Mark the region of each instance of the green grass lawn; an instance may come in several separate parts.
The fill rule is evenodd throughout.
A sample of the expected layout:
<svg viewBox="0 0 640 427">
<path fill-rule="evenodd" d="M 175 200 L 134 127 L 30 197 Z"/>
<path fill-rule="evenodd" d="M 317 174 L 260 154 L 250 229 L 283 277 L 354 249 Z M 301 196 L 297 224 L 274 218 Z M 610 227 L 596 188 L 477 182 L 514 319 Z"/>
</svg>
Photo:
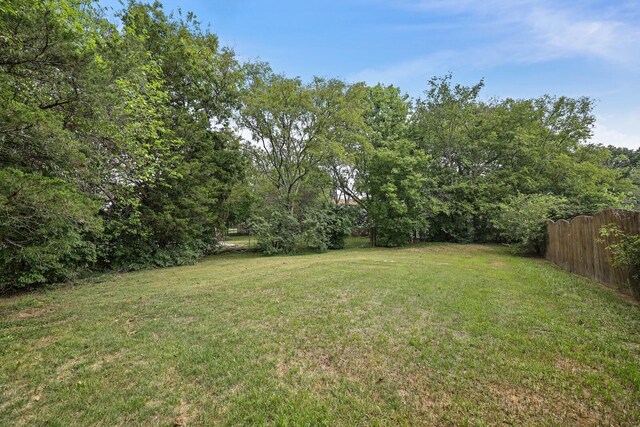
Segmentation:
<svg viewBox="0 0 640 427">
<path fill-rule="evenodd" d="M 343 425 L 493 425 L 503 423 L 523 425 L 636 425 L 640 419 L 640 308 L 610 289 L 562 271 L 543 260 L 514 257 L 499 246 L 433 244 L 400 249 L 370 249 L 353 242 L 347 250 L 287 257 L 266 257 L 252 253 L 218 255 L 191 266 L 108 276 L 96 281 L 0 299 L 0 425 L 208 425 L 212 424 Z"/>
</svg>

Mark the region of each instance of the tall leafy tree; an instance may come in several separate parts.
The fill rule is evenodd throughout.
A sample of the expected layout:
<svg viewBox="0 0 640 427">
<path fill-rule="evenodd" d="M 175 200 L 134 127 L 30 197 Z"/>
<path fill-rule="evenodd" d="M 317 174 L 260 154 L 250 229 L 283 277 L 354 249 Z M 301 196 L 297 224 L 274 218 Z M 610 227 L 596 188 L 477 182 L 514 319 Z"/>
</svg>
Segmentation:
<svg viewBox="0 0 640 427">
<path fill-rule="evenodd" d="M 175 18 L 164 13 L 159 3 L 149 4 L 130 3 L 121 15 L 123 25 L 119 35 L 124 42 L 134 44 L 134 52 L 140 52 L 147 58 L 145 62 L 157 72 L 157 86 L 163 98 L 157 128 L 146 126 L 146 131 L 155 130 L 150 142 L 163 150 L 155 158 L 159 166 L 149 177 L 121 190 L 128 191 L 132 197 L 123 200 L 124 204 L 110 206 L 105 212 L 109 231 L 113 230 L 110 246 L 112 251 L 106 254 L 107 259 L 119 259 L 128 263 L 132 261 L 141 266 L 154 263 L 164 265 L 194 260 L 216 242 L 216 230 L 224 224 L 224 203 L 234 185 L 242 176 L 244 163 L 238 140 L 234 137 L 229 124 L 230 117 L 238 104 L 239 89 L 243 79 L 243 73 L 232 51 L 219 48 L 217 36 L 201 30 L 193 15 Z M 148 111 L 143 104 L 138 111 Z M 137 89 L 134 93 L 146 93 Z"/>
<path fill-rule="evenodd" d="M 80 190 L 90 173 L 91 148 L 76 125 L 81 107 L 91 89 L 85 79 L 94 63 L 95 43 L 101 27 L 97 11 L 86 1 L 28 1 L 5 1 L 0 8 L 0 154 L 0 282 L 0 291 L 70 278 L 79 270 L 92 264 L 96 260 L 95 236 L 100 233 L 101 225 L 96 216 L 99 206 L 90 195 Z"/>
<path fill-rule="evenodd" d="M 369 223 L 371 244 L 398 245 L 406 243 L 415 235 L 426 230 L 427 224 L 425 211 L 429 201 L 426 192 L 427 178 L 426 174 L 427 156 L 411 141 L 407 139 L 407 122 L 410 106 L 407 96 L 402 94 L 398 88 L 391 86 L 364 87 L 360 85 L 354 88 L 361 96 L 358 108 L 360 119 L 350 133 L 344 135 L 329 164 L 329 169 L 340 192 L 346 197 L 355 201 L 367 214 Z"/>
<path fill-rule="evenodd" d="M 328 80 L 317 78 L 307 84 L 296 78 L 292 79 L 273 73 L 267 67 L 255 66 L 250 74 L 250 82 L 243 98 L 242 109 L 237 121 L 240 127 L 251 135 L 251 140 L 246 149 L 251 153 L 258 183 L 253 187 L 260 196 L 262 209 L 256 216 L 254 223 L 264 250 L 269 253 L 290 252 L 301 244 L 321 250 L 341 246 L 340 240 L 348 221 L 335 218 L 341 211 L 330 206 L 332 183 L 325 167 L 331 153 L 352 127 L 352 122 L 359 118 L 353 110 L 354 93 L 351 87 L 338 80 Z"/>
<path fill-rule="evenodd" d="M 292 214 L 296 212 L 305 181 L 311 175 L 318 172 L 320 166 L 327 157 L 332 144 L 345 120 L 348 105 L 346 101 L 347 85 L 337 80 L 326 80 L 317 78 L 307 85 L 297 78 L 292 79 L 273 73 L 269 70 L 263 70 L 255 74 L 244 98 L 242 111 L 238 121 L 243 128 L 250 132 L 255 145 L 250 147 L 256 165 L 263 177 L 271 183 L 280 202 Z"/>
<path fill-rule="evenodd" d="M 617 147 L 609 145 L 607 149 L 611 154 L 607 163 L 610 167 L 619 171 L 623 177 L 629 179 L 632 183 L 633 189 L 629 195 L 628 204 L 636 209 L 640 209 L 640 148 L 634 150 L 629 148 L 621 147 Z"/>
<path fill-rule="evenodd" d="M 67 278 L 75 270 L 100 260 L 102 264 L 127 268 L 188 262 L 202 254 L 215 239 L 215 230 L 223 224 L 225 201 L 234 185 L 241 181 L 245 161 L 228 122 L 236 108 L 244 75 L 232 52 L 219 47 L 217 37 L 200 29 L 193 15 L 175 17 L 164 13 L 159 3 L 150 5 L 131 2 L 119 14 L 120 24 L 109 22 L 89 1 L 75 0 L 5 2 L 0 9 L 0 96 L 5 107 L 0 113 L 1 218 L 7 226 L 0 237 L 0 257 L 5 266 L 11 266 L 13 280 L 26 285 Z M 64 210 L 50 205 L 64 194 Z M 43 236 L 49 241 L 50 252 L 41 249 Z M 14 214 L 25 221 L 11 220 Z M 36 264 L 40 253 L 42 265 Z"/>
</svg>

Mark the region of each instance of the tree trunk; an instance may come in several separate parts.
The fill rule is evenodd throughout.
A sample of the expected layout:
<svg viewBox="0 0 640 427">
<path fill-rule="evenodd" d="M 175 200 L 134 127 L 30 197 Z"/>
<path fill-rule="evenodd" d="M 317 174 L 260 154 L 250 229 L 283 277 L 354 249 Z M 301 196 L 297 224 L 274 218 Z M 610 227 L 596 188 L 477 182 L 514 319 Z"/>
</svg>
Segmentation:
<svg viewBox="0 0 640 427">
<path fill-rule="evenodd" d="M 376 247 L 377 241 L 377 230 L 375 226 L 371 226 L 370 229 L 370 244 L 372 247 Z"/>
</svg>

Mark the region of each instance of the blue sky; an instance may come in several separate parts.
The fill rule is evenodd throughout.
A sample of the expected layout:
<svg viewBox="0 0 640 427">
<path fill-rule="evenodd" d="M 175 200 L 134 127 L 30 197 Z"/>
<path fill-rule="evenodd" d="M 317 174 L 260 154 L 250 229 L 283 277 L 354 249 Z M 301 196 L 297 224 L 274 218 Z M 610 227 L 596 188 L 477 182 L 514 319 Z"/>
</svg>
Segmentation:
<svg viewBox="0 0 640 427">
<path fill-rule="evenodd" d="M 470 85 L 485 79 L 484 97 L 533 97 L 545 94 L 593 97 L 597 103 L 595 111 L 598 120 L 593 141 L 640 149 L 640 0 L 601 1 L 597 0 L 401 0 L 394 1 L 370 0 L 285 1 L 251 0 L 164 0 L 165 8 L 194 12 L 202 23 L 219 36 L 222 44 L 232 47 L 241 59 L 268 61 L 275 71 L 308 79 L 315 75 L 341 78 L 351 82 L 362 81 L 397 85 L 413 97 L 420 96 L 431 76 L 453 72 L 454 81 Z M 100 0 L 103 6 L 117 5 L 116 0 Z"/>
</svg>

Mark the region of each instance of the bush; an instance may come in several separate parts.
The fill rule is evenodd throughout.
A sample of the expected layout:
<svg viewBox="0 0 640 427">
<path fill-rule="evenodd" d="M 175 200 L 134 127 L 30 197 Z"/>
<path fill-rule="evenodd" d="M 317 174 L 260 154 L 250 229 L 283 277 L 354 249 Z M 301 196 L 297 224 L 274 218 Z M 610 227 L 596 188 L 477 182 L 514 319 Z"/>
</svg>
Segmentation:
<svg viewBox="0 0 640 427">
<path fill-rule="evenodd" d="M 304 230 L 304 243 L 308 247 L 322 251 L 329 249 L 342 249 L 345 245 L 345 239 L 350 234 L 354 224 L 357 211 L 353 208 L 348 206 L 332 205 L 316 209 L 311 209 L 306 213 L 302 226 Z"/>
<path fill-rule="evenodd" d="M 321 251 L 327 251 L 329 244 L 329 234 L 327 225 L 329 221 L 330 214 L 325 209 L 311 209 L 304 214 L 302 225 L 303 234 L 300 237 L 300 243 L 309 248 Z"/>
<path fill-rule="evenodd" d="M 397 218 L 381 220 L 377 226 L 377 245 L 387 247 L 396 247 L 403 246 L 410 242 L 416 231 L 424 233 L 427 229 L 425 224 L 407 217 L 397 217 Z"/>
<path fill-rule="evenodd" d="M 161 268 L 193 264 L 200 258 L 208 253 L 213 253 L 213 247 L 204 245 L 197 241 L 164 247 L 160 247 L 149 242 L 141 240 L 139 243 L 130 242 L 126 244 L 118 244 L 117 250 L 113 251 L 105 256 L 99 257 L 100 267 L 120 271 L 136 271 L 148 268 Z M 110 259 L 107 255 L 112 255 Z"/>
<path fill-rule="evenodd" d="M 77 276 L 81 271 L 92 266 L 96 259 L 96 248 L 93 242 L 102 228 L 102 223 L 96 214 L 99 208 L 98 204 L 81 194 L 71 185 L 57 179 L 48 178 L 37 174 L 27 174 L 14 169 L 2 169 L 0 173 L 0 292 L 67 280 Z"/>
<path fill-rule="evenodd" d="M 615 224 L 610 224 L 601 228 L 600 232 L 602 239 L 613 237 L 617 240 L 615 243 L 609 243 L 605 248 L 612 254 L 613 260 L 613 266 L 620 268 L 629 268 L 632 279 L 630 284 L 632 291 L 637 298 L 640 298 L 640 235 L 634 234 L 627 234 Z"/>
<path fill-rule="evenodd" d="M 288 254 L 295 251 L 296 243 L 300 235 L 298 220 L 288 212 L 284 210 L 274 209 L 265 217 L 255 217 L 252 221 L 252 228 L 255 232 L 260 250 L 268 255 L 281 254 Z"/>
<path fill-rule="evenodd" d="M 331 214 L 327 223 L 329 239 L 328 244 L 328 249 L 344 249 L 346 238 L 350 235 L 360 214 L 360 209 L 353 206 L 334 205 L 330 209 Z"/>
<path fill-rule="evenodd" d="M 354 221 L 355 210 L 349 207 L 334 205 L 328 205 L 315 208 L 309 208 L 303 213 L 301 221 L 284 209 L 276 209 L 271 211 L 264 217 L 257 217 L 252 220 L 252 227 L 255 231 L 260 250 L 268 255 L 293 253 L 300 247 L 324 251 L 328 249 L 340 249 L 344 247 L 346 237 L 350 234 Z"/>
<path fill-rule="evenodd" d="M 500 236 L 505 242 L 510 243 L 516 252 L 542 255 L 546 242 L 546 221 L 562 215 L 566 210 L 566 200 L 557 196 L 541 194 L 533 194 L 527 195 L 519 194 L 507 202 L 500 204 L 496 216 L 492 221 Z"/>
</svg>

